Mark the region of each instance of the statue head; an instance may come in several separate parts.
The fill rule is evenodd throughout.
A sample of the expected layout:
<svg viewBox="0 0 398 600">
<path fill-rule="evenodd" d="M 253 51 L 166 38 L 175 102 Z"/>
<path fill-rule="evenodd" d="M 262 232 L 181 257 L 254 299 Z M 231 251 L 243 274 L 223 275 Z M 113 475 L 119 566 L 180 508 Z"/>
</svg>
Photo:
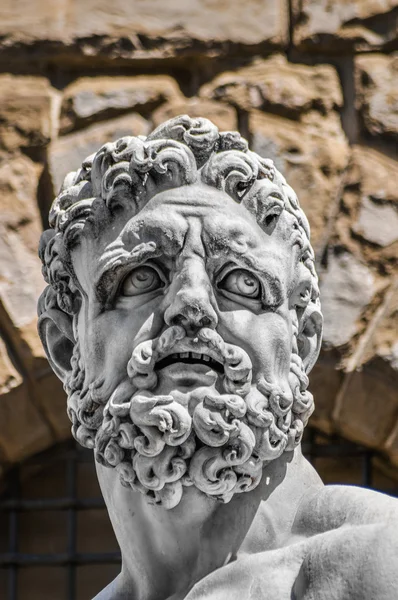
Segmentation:
<svg viewBox="0 0 398 600">
<path fill-rule="evenodd" d="M 147 137 L 125 137 L 107 144 L 85 160 L 79 170 L 68 175 L 50 213 L 51 229 L 43 233 L 39 249 L 47 286 L 39 301 L 39 332 L 53 370 L 62 379 L 68 398 L 68 411 L 74 437 L 84 446 L 93 449 L 98 463 L 117 471 L 121 485 L 143 493 L 149 502 L 173 509 L 180 501 L 186 487 L 194 486 L 208 496 L 226 503 L 235 495 L 256 488 L 268 463 L 299 446 L 304 427 L 314 407 L 307 376 L 319 353 L 322 324 L 318 289 L 308 223 L 295 194 L 271 162 L 250 151 L 247 143 L 237 132 L 220 132 L 211 121 L 180 116 L 161 125 Z"/>
</svg>

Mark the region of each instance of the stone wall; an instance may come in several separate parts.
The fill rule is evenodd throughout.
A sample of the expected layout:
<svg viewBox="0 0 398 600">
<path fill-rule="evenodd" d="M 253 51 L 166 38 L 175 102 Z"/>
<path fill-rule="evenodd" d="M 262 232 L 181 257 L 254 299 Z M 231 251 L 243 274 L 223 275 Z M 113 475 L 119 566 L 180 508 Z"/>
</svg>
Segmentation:
<svg viewBox="0 0 398 600">
<path fill-rule="evenodd" d="M 380 451 L 398 470 L 398 204 L 396 152 L 398 135 L 397 40 L 398 0 L 232 0 L 133 0 L 129 2 L 118 0 L 3 0 L 0 9 L 0 330 L 0 462 L 4 467 L 70 436 L 62 387 L 50 371 L 36 333 L 36 300 L 43 286 L 36 248 L 52 200 L 64 176 L 104 142 L 128 134 L 145 134 L 163 119 L 182 113 L 207 116 L 223 129 L 239 129 L 258 153 L 272 158 L 294 187 L 310 220 L 320 275 L 325 319 L 325 336 L 321 357 L 311 376 L 317 407 L 312 423 L 326 432 L 335 432 Z"/>
</svg>

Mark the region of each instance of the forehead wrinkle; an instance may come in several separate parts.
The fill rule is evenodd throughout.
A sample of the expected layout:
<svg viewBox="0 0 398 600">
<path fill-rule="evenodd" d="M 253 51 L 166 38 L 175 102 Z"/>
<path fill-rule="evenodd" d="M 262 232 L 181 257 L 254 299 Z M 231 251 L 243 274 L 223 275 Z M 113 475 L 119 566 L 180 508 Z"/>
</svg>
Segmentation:
<svg viewBox="0 0 398 600">
<path fill-rule="evenodd" d="M 204 242 L 208 254 L 217 259 L 221 253 L 227 260 L 230 256 L 239 266 L 247 268 L 256 274 L 267 286 L 275 300 L 275 304 L 280 304 L 284 295 L 284 285 L 279 273 L 283 272 L 282 255 L 271 242 L 265 245 L 265 240 L 258 237 L 254 228 L 247 222 L 242 223 L 230 222 L 230 227 L 224 222 L 220 228 L 213 221 L 204 233 L 208 239 L 209 243 Z M 240 230 L 238 236 L 236 230 Z M 264 235 L 262 231 L 260 235 Z"/>
<path fill-rule="evenodd" d="M 164 211 L 148 211 L 146 215 L 141 213 L 140 218 L 127 224 L 122 233 L 123 244 L 128 248 L 133 248 L 137 245 L 145 241 L 155 241 L 159 254 L 163 254 L 169 257 L 173 257 L 179 254 L 183 248 L 187 229 L 188 226 L 185 219 L 178 218 L 178 215 L 172 215 Z"/>
</svg>

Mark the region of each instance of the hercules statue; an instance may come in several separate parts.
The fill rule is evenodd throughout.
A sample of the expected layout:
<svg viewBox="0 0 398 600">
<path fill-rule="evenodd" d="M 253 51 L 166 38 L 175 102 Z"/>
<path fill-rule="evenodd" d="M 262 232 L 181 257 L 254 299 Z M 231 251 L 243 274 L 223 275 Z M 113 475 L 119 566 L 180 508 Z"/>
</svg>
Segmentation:
<svg viewBox="0 0 398 600">
<path fill-rule="evenodd" d="M 180 116 L 159 126 L 147 137 L 125 137 L 107 144 L 85 160 L 79 170 L 68 175 L 50 213 L 51 229 L 43 233 L 39 250 L 47 286 L 39 301 L 39 332 L 53 370 L 64 383 L 73 435 L 82 445 L 94 451 L 99 482 L 122 554 L 122 572 L 95 599 L 100 600 L 394 600 L 398 599 L 398 502 L 390 497 L 356 487 L 325 486 L 299 449 L 303 430 L 313 410 L 313 398 L 308 389 L 308 375 L 318 355 L 322 329 L 322 317 L 308 223 L 295 194 L 271 162 L 250 151 L 247 143 L 237 132 L 221 132 L 207 119 Z"/>
</svg>

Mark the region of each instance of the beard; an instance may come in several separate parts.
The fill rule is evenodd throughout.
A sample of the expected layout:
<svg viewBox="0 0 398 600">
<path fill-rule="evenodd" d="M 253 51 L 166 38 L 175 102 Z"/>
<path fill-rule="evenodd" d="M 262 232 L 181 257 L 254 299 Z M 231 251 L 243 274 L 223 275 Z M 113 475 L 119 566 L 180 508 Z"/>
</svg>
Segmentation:
<svg viewBox="0 0 398 600">
<path fill-rule="evenodd" d="M 172 326 L 155 339 L 137 344 L 127 365 L 126 375 L 107 400 L 103 399 L 104 378 L 85 385 L 85 372 L 78 341 L 72 357 L 72 373 L 65 387 L 68 394 L 68 414 L 72 422 L 72 434 L 83 446 L 93 448 L 97 462 L 117 471 L 122 485 L 144 494 L 148 502 L 169 509 L 174 508 L 181 500 L 185 487 L 194 486 L 208 496 L 222 502 L 229 502 L 235 494 L 252 490 L 260 483 L 264 466 L 300 443 L 304 427 L 313 409 L 313 397 L 307 390 L 308 380 L 299 354 L 293 351 L 287 385 L 267 381 L 263 376 L 252 381 L 252 363 L 247 353 L 240 347 L 226 343 L 215 330 L 202 328 L 194 339 L 188 337 L 181 326 Z M 154 393 L 159 382 L 155 364 L 173 352 L 205 353 L 223 366 L 223 376 L 217 389 L 207 386 L 198 387 L 183 393 L 175 389 L 164 395 Z"/>
</svg>

